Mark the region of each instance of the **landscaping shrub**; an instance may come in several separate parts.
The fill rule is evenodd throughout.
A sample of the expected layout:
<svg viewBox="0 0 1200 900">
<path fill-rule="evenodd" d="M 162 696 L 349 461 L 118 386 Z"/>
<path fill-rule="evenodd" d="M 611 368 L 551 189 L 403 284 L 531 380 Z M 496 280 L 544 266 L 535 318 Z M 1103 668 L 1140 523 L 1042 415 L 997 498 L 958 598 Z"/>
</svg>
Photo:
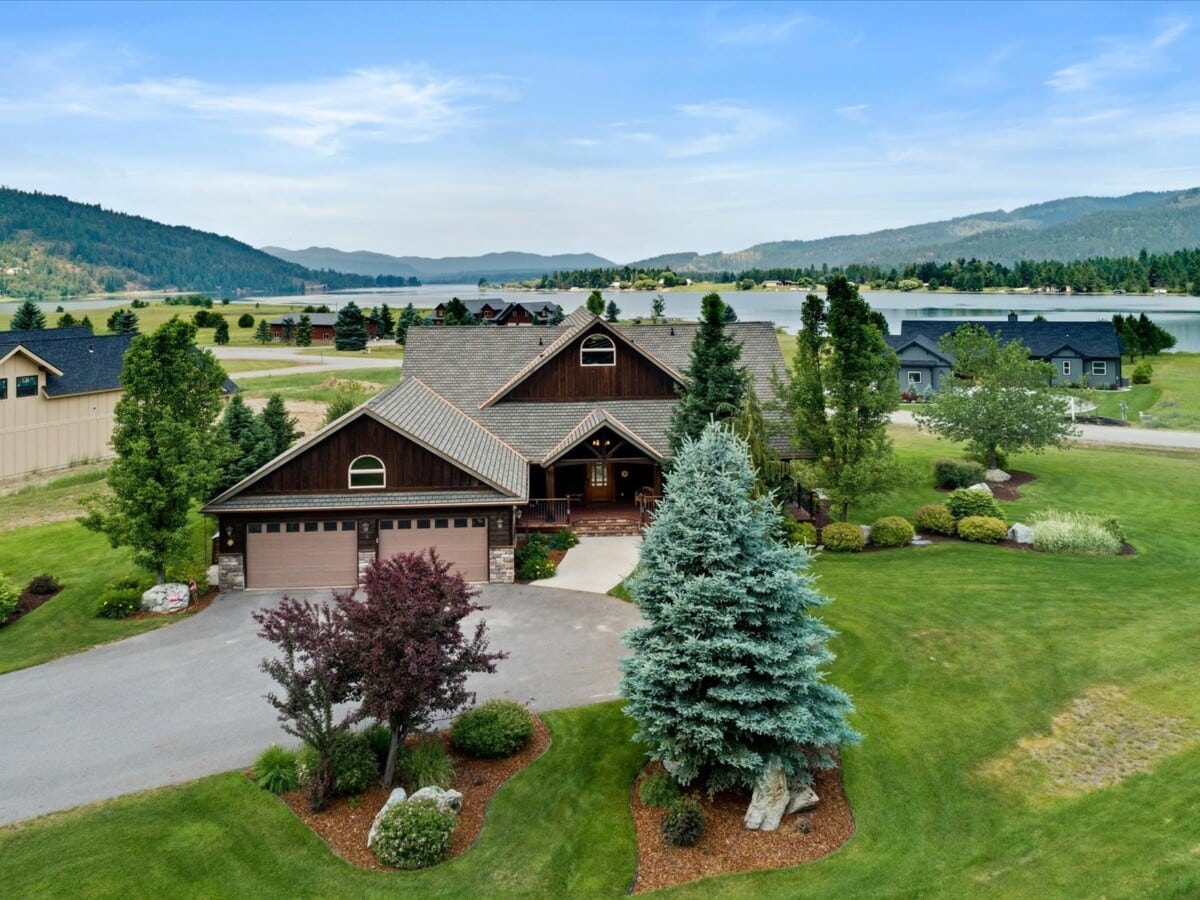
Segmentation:
<svg viewBox="0 0 1200 900">
<path fill-rule="evenodd" d="M 253 315 L 244 312 L 237 320 L 237 325 L 241 328 L 250 328 L 254 327 L 255 321 Z"/>
<path fill-rule="evenodd" d="M 1102 527 L 1116 538 L 1122 544 L 1127 543 L 1127 536 L 1124 528 L 1116 517 L 1107 517 L 1102 522 Z"/>
<path fill-rule="evenodd" d="M 356 732 L 344 731 L 335 738 L 332 746 L 330 758 L 333 780 L 333 792 L 338 795 L 353 795 L 361 793 L 369 787 L 378 779 L 379 771 L 375 755 L 370 742 L 363 734 Z"/>
<path fill-rule="evenodd" d="M 1106 527 L 1106 521 L 1091 515 L 1049 510 L 1032 515 L 1030 524 L 1033 530 L 1035 549 L 1044 552 L 1092 556 L 1117 555 L 1123 542 Z"/>
<path fill-rule="evenodd" d="M 690 847 L 698 843 L 705 825 L 705 814 L 698 800 L 691 796 L 684 796 L 673 802 L 668 808 L 662 822 L 662 834 L 667 843 L 677 847 Z"/>
<path fill-rule="evenodd" d="M 450 788 L 454 781 L 454 762 L 448 754 L 442 741 L 434 735 L 421 736 L 415 743 L 408 747 L 402 759 L 398 761 L 401 779 L 412 792 L 427 787 Z"/>
<path fill-rule="evenodd" d="M 511 755 L 524 747 L 533 733 L 533 716 L 524 706 L 513 701 L 492 700 L 459 714 L 454 721 L 450 734 L 452 743 L 457 749 L 474 756 L 486 758 L 498 758 Z"/>
<path fill-rule="evenodd" d="M 166 567 L 166 581 L 185 584 L 196 583 L 197 596 L 205 594 L 209 590 L 208 575 L 208 566 L 202 563 L 188 562 Z"/>
<path fill-rule="evenodd" d="M 276 744 L 272 744 L 261 753 L 252 765 L 251 772 L 252 780 L 261 788 L 275 794 L 281 794 L 299 787 L 300 781 L 297 771 L 297 754 Z"/>
<path fill-rule="evenodd" d="M 996 454 L 996 467 L 1002 470 L 1007 470 L 1009 461 L 1006 451 L 998 447 L 995 452 Z M 984 453 L 978 452 L 964 454 L 965 459 L 979 463 L 984 469 L 988 468 L 987 459 Z"/>
<path fill-rule="evenodd" d="M 4 573 L 0 571 L 0 625 L 4 624 L 15 612 L 21 595 L 8 580 Z"/>
<path fill-rule="evenodd" d="M 362 730 L 361 735 L 363 739 L 370 747 L 376 759 L 377 765 L 380 771 L 384 770 L 390 749 L 391 731 L 387 725 L 382 723 L 375 723 Z"/>
<path fill-rule="evenodd" d="M 859 552 L 864 548 L 866 541 L 860 528 L 854 524 L 837 522 L 824 526 L 821 531 L 821 540 L 826 549 L 835 552 Z"/>
<path fill-rule="evenodd" d="M 61 585 L 53 575 L 46 573 L 33 577 L 26 588 L 27 592 L 40 596 L 46 596 L 54 594 L 61 590 Z"/>
<path fill-rule="evenodd" d="M 457 823 L 457 816 L 449 810 L 441 811 L 433 800 L 419 800 L 399 803 L 386 812 L 380 820 L 376 837 L 371 848 L 383 864 L 402 869 L 420 869 L 442 862 L 448 853 L 452 836 Z"/>
<path fill-rule="evenodd" d="M 114 619 L 123 619 L 140 611 L 143 590 L 126 588 L 110 588 L 101 594 L 97 604 L 96 615 L 103 618 Z"/>
<path fill-rule="evenodd" d="M 659 772 L 643 778 L 638 787 L 638 796 L 642 803 L 649 807 L 667 807 L 680 798 L 681 792 L 679 785 L 671 776 L 664 772 Z"/>
<path fill-rule="evenodd" d="M 955 528 L 954 517 L 944 503 L 922 505 L 916 512 L 914 519 L 917 529 L 922 532 L 949 535 L 953 535 Z"/>
<path fill-rule="evenodd" d="M 544 536 L 538 533 L 530 534 L 521 546 L 516 549 L 515 560 L 518 578 L 522 580 L 537 580 L 550 577 L 554 574 L 556 568 L 549 558 L 549 546 Z"/>
<path fill-rule="evenodd" d="M 817 542 L 817 530 L 813 523 L 808 521 L 801 522 L 794 519 L 789 515 L 784 514 L 781 518 L 781 528 L 784 538 L 793 544 L 805 546 L 814 546 Z"/>
<path fill-rule="evenodd" d="M 967 541 L 986 543 L 994 543 L 1004 540 L 1007 535 L 1007 526 L 1001 518 L 987 516 L 968 516 L 958 520 L 957 529 L 960 538 Z"/>
<path fill-rule="evenodd" d="M 901 516 L 888 516 L 878 520 L 871 525 L 870 544 L 881 547 L 900 547 L 910 544 L 915 534 L 914 526 Z"/>
<path fill-rule="evenodd" d="M 1133 370 L 1131 379 L 1133 384 L 1150 384 L 1153 372 L 1152 365 L 1146 361 L 1142 361 L 1137 364 Z"/>
<path fill-rule="evenodd" d="M 136 590 L 143 593 L 156 583 L 154 576 L 147 574 L 132 574 L 114 580 L 107 585 L 105 589 L 119 589 Z"/>
<path fill-rule="evenodd" d="M 579 539 L 575 533 L 570 529 L 565 527 L 560 529 L 549 539 L 548 545 L 551 550 L 565 551 L 579 544 Z"/>
<path fill-rule="evenodd" d="M 961 488 L 982 482 L 985 477 L 985 469 L 980 463 L 970 460 L 943 459 L 936 459 L 932 464 L 935 486 L 939 488 Z"/>
<path fill-rule="evenodd" d="M 998 504 L 990 492 L 962 489 L 957 489 L 951 493 L 946 503 L 947 508 L 955 519 L 961 519 L 965 517 L 990 517 L 999 519 L 1003 518 Z"/>
</svg>

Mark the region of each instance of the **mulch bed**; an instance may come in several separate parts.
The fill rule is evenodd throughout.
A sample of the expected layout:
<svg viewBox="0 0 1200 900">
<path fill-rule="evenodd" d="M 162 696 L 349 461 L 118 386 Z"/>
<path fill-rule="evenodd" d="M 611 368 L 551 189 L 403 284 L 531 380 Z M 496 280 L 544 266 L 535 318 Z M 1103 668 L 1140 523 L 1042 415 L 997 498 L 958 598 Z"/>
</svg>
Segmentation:
<svg viewBox="0 0 1200 900">
<path fill-rule="evenodd" d="M 25 615 L 31 612 L 50 600 L 62 591 L 62 587 L 50 594 L 37 594 L 27 591 L 23 592 L 19 598 L 17 607 L 9 617 L 0 623 L 0 627 L 10 625 Z"/>
<path fill-rule="evenodd" d="M 637 836 L 638 861 L 633 893 L 648 892 L 720 874 L 790 867 L 813 861 L 834 852 L 849 840 L 854 831 L 853 813 L 843 789 L 840 768 L 817 770 L 813 787 L 821 800 L 813 811 L 786 816 L 775 832 L 750 831 L 742 823 L 750 797 L 744 792 L 719 793 L 711 802 L 703 792 L 696 795 L 705 810 L 706 824 L 699 843 L 691 848 L 679 848 L 668 845 L 661 835 L 661 823 L 666 809 L 643 806 L 637 795 L 636 782 L 630 799 Z M 659 770 L 659 764 L 653 762 L 643 773 L 649 774 Z"/>
<path fill-rule="evenodd" d="M 125 618 L 126 621 L 131 620 L 160 619 L 166 616 L 172 616 L 181 614 L 196 613 L 206 609 L 213 601 L 219 593 L 218 588 L 212 587 L 204 594 L 199 596 L 184 609 L 171 613 L 156 613 L 145 611 L 141 611 Z"/>
<path fill-rule="evenodd" d="M 1010 473 L 1010 480 L 1006 482 L 988 482 L 994 497 L 999 500 L 1012 501 L 1020 499 L 1019 487 L 1036 480 L 1037 476 L 1031 473 L 1014 471 Z M 935 488 L 939 493 L 952 493 L 954 489 L 950 488 Z"/>
<path fill-rule="evenodd" d="M 463 794 L 463 803 L 448 858 L 454 858 L 471 847 L 481 831 L 487 807 L 497 790 L 514 775 L 540 757 L 551 744 L 550 732 L 541 719 L 535 716 L 534 733 L 526 747 L 515 755 L 500 760 L 484 760 L 461 754 L 453 749 L 445 732 L 439 735 L 454 762 L 455 780 L 453 788 Z M 381 863 L 366 845 L 371 824 L 391 793 L 391 789 L 376 787 L 355 798 L 337 797 L 320 813 L 312 813 L 302 790 L 287 792 L 280 799 L 345 861 L 359 868 L 396 871 Z"/>
</svg>

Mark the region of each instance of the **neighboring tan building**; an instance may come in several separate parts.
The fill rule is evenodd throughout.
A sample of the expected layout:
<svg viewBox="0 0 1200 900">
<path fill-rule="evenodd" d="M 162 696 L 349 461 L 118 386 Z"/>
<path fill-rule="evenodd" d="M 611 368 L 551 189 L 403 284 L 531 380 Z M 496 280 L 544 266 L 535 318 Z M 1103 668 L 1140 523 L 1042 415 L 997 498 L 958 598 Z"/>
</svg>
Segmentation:
<svg viewBox="0 0 1200 900">
<path fill-rule="evenodd" d="M 580 308 L 559 325 L 538 328 L 464 327 L 414 329 L 408 336 L 403 380 L 298 444 L 207 504 L 203 512 L 219 517 L 221 587 L 280 588 L 351 586 L 370 561 L 431 546 L 469 581 L 512 582 L 516 530 L 534 521 L 565 524 L 575 512 L 633 509 L 641 497 L 661 494 L 663 465 L 670 459 L 668 429 L 699 324 L 614 326 Z M 762 401 L 771 399 L 771 373 L 785 370 L 774 327 L 765 321 L 727 325 Z M 781 441 L 782 456 L 796 455 Z"/>
<path fill-rule="evenodd" d="M 111 441 L 114 407 L 121 394 L 120 375 L 124 355 L 133 337 L 129 335 L 95 336 L 87 327 L 0 332 L 0 480 L 64 468 L 75 463 L 112 458 Z"/>
</svg>

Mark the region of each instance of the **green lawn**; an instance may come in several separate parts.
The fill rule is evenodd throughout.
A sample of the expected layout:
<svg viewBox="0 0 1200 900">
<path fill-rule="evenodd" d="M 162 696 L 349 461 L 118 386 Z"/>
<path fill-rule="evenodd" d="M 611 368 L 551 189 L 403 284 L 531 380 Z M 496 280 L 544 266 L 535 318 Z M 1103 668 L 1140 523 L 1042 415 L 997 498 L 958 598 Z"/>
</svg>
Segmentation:
<svg viewBox="0 0 1200 900">
<path fill-rule="evenodd" d="M 952 543 L 869 554 L 824 554 L 815 563 L 820 588 L 835 599 L 823 616 L 839 633 L 832 679 L 853 694 L 863 743 L 845 754 L 845 776 L 858 830 L 849 843 L 832 857 L 798 869 L 723 877 L 669 892 L 689 897 L 1192 897 L 1200 895 L 1200 691 L 1196 690 L 1200 619 L 1196 606 L 1194 532 L 1200 513 L 1200 466 L 1195 456 L 1112 449 L 1082 449 L 1014 458 L 1011 467 L 1037 474 L 1018 502 L 1001 504 L 1010 521 L 1049 506 L 1118 515 L 1138 550 L 1137 556 L 1090 560 Z M 335 858 L 274 800 L 233 773 L 0 831 L 0 882 L 12 896 L 172 895 L 345 896 L 401 891 L 417 896 L 622 896 L 634 872 L 634 853 L 628 815 L 629 784 L 639 762 L 628 724 L 611 704 L 550 715 L 555 744 L 545 758 L 498 794 L 478 847 L 451 864 L 417 875 L 358 873 Z M 908 481 L 852 518 L 864 522 L 884 513 L 911 514 L 916 505 L 941 497 L 928 486 L 929 461 L 955 449 L 911 430 L 896 430 Z M 1146 767 L 1112 783 L 1060 794 L 1048 789 L 1055 771 L 1088 774 L 1088 746 L 1106 746 Z M 1112 685 L 1116 700 L 1092 705 L 1091 731 L 1067 735 L 1048 768 L 1020 748 L 1051 746 L 1055 718 Z M 1093 771 L 1102 778 L 1115 759 L 1101 756 Z M 1154 736 L 1160 747 L 1136 748 L 1141 735 Z"/>
<path fill-rule="evenodd" d="M 104 536 L 86 530 L 73 519 L 9 531 L 0 536 L 0 568 L 20 589 L 34 576 L 47 571 L 64 585 L 63 591 L 41 607 L 0 630 L 0 673 L 22 668 L 168 624 L 179 617 L 139 620 L 110 620 L 94 617 L 95 603 L 107 583 L 119 577 L 138 572 L 127 549 L 113 550 Z M 206 560 L 211 524 L 197 515 L 193 531 L 193 555 Z"/>
<path fill-rule="evenodd" d="M 43 524 L 77 516 L 82 512 L 79 502 L 83 496 L 108 490 L 105 480 L 107 464 L 95 463 L 73 468 L 65 474 L 43 479 L 23 478 L 18 483 L 7 486 L 0 495 L 0 534 L 30 525 Z M 0 538 L 0 553 L 3 546 Z"/>
<path fill-rule="evenodd" d="M 369 395 L 397 382 L 401 376 L 402 368 L 388 368 L 308 371 L 302 368 L 285 374 L 263 376 L 245 380 L 239 386 L 244 397 L 268 397 L 273 394 L 281 394 L 285 400 L 313 400 L 328 403 L 336 396 L 336 389 L 329 386 L 334 381 L 355 381 L 364 385 Z"/>
<path fill-rule="evenodd" d="M 1153 369 L 1152 386 L 1161 389 L 1161 395 L 1150 411 L 1155 420 L 1154 427 L 1176 428 L 1186 430 L 1200 430 L 1200 353 L 1168 353 L 1150 359 Z"/>
</svg>

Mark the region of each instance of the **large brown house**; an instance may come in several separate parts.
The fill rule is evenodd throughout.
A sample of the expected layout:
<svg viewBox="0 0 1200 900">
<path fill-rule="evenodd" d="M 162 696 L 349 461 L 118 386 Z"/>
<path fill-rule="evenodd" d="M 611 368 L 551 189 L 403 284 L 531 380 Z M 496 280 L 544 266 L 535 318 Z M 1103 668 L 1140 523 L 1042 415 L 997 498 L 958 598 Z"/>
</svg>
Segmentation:
<svg viewBox="0 0 1200 900">
<path fill-rule="evenodd" d="M 427 328 L 410 331 L 402 381 L 303 441 L 209 503 L 204 510 L 219 517 L 219 568 L 222 587 L 261 588 L 347 586 L 356 582 L 363 567 L 375 558 L 432 546 L 471 581 L 512 582 L 517 517 L 542 513 L 560 503 L 584 508 L 628 503 L 661 487 L 661 466 L 668 456 L 668 429 L 697 324 L 615 327 L 581 309 L 556 326 L 541 328 Z M 729 325 L 760 394 L 769 394 L 772 369 L 784 369 L 773 325 L 764 322 Z"/>
<path fill-rule="evenodd" d="M 67 467 L 73 463 L 110 458 L 114 407 L 121 394 L 120 375 L 124 354 L 132 341 L 129 335 L 94 336 L 88 327 L 0 332 L 0 480 Z"/>
<path fill-rule="evenodd" d="M 284 315 L 271 320 L 268 324 L 272 341 L 294 342 L 300 315 L 307 315 L 312 325 L 312 339 L 314 343 L 332 343 L 335 338 L 336 313 L 298 313 Z M 375 321 L 367 318 L 365 324 L 369 338 L 373 340 L 377 337 L 377 326 Z"/>
</svg>

